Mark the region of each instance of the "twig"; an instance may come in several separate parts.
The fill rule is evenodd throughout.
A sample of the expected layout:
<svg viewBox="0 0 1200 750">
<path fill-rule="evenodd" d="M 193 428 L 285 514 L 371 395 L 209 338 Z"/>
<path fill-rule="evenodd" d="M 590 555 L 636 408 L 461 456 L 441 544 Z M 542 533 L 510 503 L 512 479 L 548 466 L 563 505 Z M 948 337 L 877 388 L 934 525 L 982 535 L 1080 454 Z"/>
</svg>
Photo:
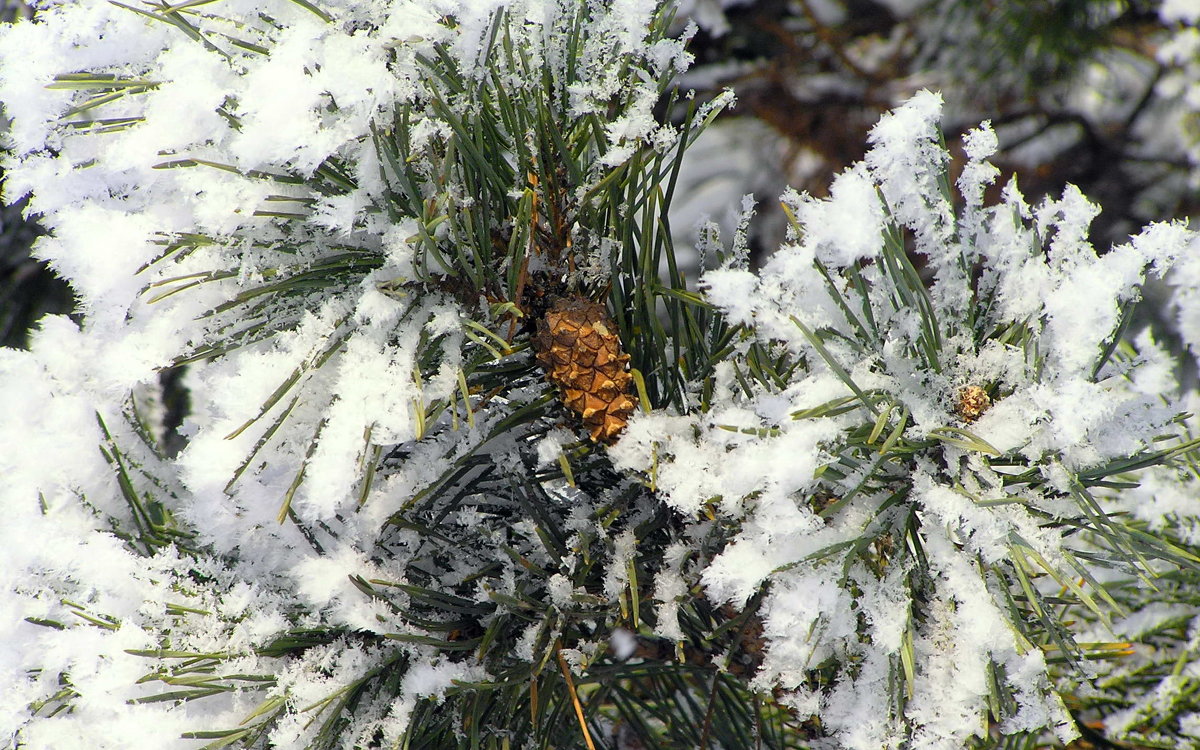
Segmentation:
<svg viewBox="0 0 1200 750">
<path fill-rule="evenodd" d="M 874 80 L 875 78 L 871 73 L 865 70 L 852 60 L 846 52 L 842 43 L 836 39 L 834 34 L 828 27 L 821 23 L 811 8 L 808 0 L 800 0 L 799 6 L 806 18 L 813 27 L 814 31 L 819 39 L 826 44 L 842 64 L 846 66 L 854 76 L 867 80 Z"/>
<path fill-rule="evenodd" d="M 596 750 L 588 729 L 582 707 L 577 695 L 573 680 L 570 675 L 570 670 L 563 656 L 561 647 L 556 649 L 556 657 L 568 689 L 583 736 L 587 746 L 588 750 Z"/>
<path fill-rule="evenodd" d="M 721 673 L 717 670 L 713 676 L 713 680 L 709 695 L 699 746 L 699 750 L 707 750 L 710 739 L 712 722 L 715 706 L 717 688 Z"/>
<path fill-rule="evenodd" d="M 530 680 L 530 703 L 531 725 L 536 728 L 538 716 L 537 712 L 538 694 L 538 689 L 537 676 L 532 676 Z"/>
<path fill-rule="evenodd" d="M 1139 118 L 1153 101 L 1155 90 L 1165 71 L 1164 65 L 1160 64 L 1155 67 L 1154 73 L 1138 101 L 1130 111 L 1123 123 L 1122 130 L 1128 132 L 1133 128 Z"/>
</svg>

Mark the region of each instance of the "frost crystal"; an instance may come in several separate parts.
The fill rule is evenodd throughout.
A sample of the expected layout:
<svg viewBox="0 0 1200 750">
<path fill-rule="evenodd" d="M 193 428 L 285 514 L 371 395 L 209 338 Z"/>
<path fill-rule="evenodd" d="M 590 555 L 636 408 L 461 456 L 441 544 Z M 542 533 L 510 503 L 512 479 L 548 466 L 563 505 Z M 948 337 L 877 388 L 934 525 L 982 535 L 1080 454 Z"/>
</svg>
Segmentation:
<svg viewBox="0 0 1200 750">
<path fill-rule="evenodd" d="M 464 122 L 483 111 L 452 79 L 506 95 L 528 117 L 602 112 L 612 117 L 576 186 L 581 192 L 643 147 L 669 152 L 678 134 L 651 114 L 666 80 L 689 63 L 681 41 L 664 37 L 661 8 L 639 0 L 584 7 L 571 2 L 228 1 L 199 9 L 53 0 L 38 4 L 37 19 L 4 27 L 0 36 L 0 98 L 10 119 L 7 200 L 27 195 L 49 231 L 36 249 L 78 291 L 82 326 L 60 317 L 44 320 L 29 352 L 0 352 L 0 390 L 12 420 L 3 424 L 4 592 L 7 643 L 37 645 L 0 658 L 6 693 L 0 736 L 26 747 L 144 747 L 149 726 L 159 747 L 193 747 L 185 733 L 228 729 L 248 746 L 306 747 L 337 733 L 340 745 L 399 741 L 418 712 L 430 710 L 459 682 L 486 679 L 482 658 L 447 659 L 428 643 L 481 637 L 452 627 L 432 636 L 401 614 L 430 605 L 411 591 L 445 588 L 480 623 L 507 622 L 496 597 L 518 595 L 511 554 L 533 566 L 552 564 L 531 524 L 511 523 L 488 499 L 520 477 L 576 447 L 565 431 L 527 452 L 537 435 L 518 438 L 497 427 L 511 409 L 537 402 L 549 389 L 531 377 L 503 374 L 505 394 L 480 381 L 479 367 L 510 354 L 501 315 L 486 304 L 494 289 L 456 287 L 445 259 L 462 240 L 435 216 L 475 210 L 486 198 L 461 168 L 441 176 Z M 187 446 L 178 457 L 163 454 L 144 392 L 165 368 L 187 367 Z M 569 557 L 554 550 L 564 571 L 536 592 L 566 610 L 576 606 Z M 488 189 L 521 199 L 532 184 L 526 171 L 500 162 L 512 178 Z M 492 112 L 511 149 L 528 146 L 530 120 L 505 120 Z M 215 676 L 169 699 L 168 682 L 194 679 L 194 668 Z M 494 640 L 503 658 L 520 662 L 516 637 Z M 529 654 L 555 643 L 534 627 Z M 430 510 L 446 494 L 464 507 Z M 605 535 L 579 543 L 612 546 Z M 446 555 L 445 543 L 474 552 Z"/>
<path fill-rule="evenodd" d="M 44 319 L 28 352 L 0 351 L 0 477 L 1 663 L 0 742 L 30 748 L 220 747 L 451 747 L 455 742 L 578 744 L 568 716 L 584 701 L 622 694 L 588 716 L 618 742 L 630 723 L 604 725 L 636 687 L 690 714 L 703 696 L 766 696 L 793 732 L 831 749 L 958 748 L 987 731 L 1074 733 L 1057 687 L 1087 677 L 1080 665 L 1172 627 L 1189 634 L 1170 654 L 1141 654 L 1160 682 L 1122 705 L 1111 726 L 1132 732 L 1152 713 L 1174 711 L 1199 671 L 1200 614 L 1185 602 L 1151 601 L 1137 583 L 1195 562 L 1179 546 L 1200 540 L 1194 477 L 1172 461 L 1188 454 L 1170 357 L 1149 332 L 1123 337 L 1144 283 L 1169 273 L 1184 344 L 1200 349 L 1197 237 L 1180 224 L 1156 224 L 1106 252 L 1088 240 L 1098 209 L 1075 187 L 1030 207 L 1012 181 L 989 206 L 998 138 L 987 123 L 966 136 L 957 210 L 940 134 L 941 96 L 923 91 L 877 123 L 865 159 L 834 178 L 828 198 L 787 192 L 790 238 L 755 271 L 749 259 L 753 196 L 742 198 L 728 253 L 707 228 L 715 267 L 689 289 L 673 258 L 665 202 L 685 148 L 732 96 L 662 116 L 695 26 L 668 37 L 670 6 L 643 0 L 270 0 L 144 4 L 43 0 L 32 20 L 0 30 L 0 99 L 10 120 L 5 197 L 27 196 L 49 231 L 35 251 L 78 291 L 80 320 Z M 164 371 L 181 375 L 190 404 L 185 422 L 170 426 L 157 386 Z M 563 299 L 587 300 L 588 325 L 546 325 Z M 724 2 L 695 2 L 693 12 L 715 35 L 725 31 Z M 1183 31 L 1161 55 L 1186 55 L 1195 43 Z M 540 322 L 550 381 L 531 353 Z M 1197 18 L 1175 1 L 1160 12 L 1189 25 Z M 163 438 L 175 428 L 187 445 L 176 455 Z M 1195 713 L 1178 717 L 1183 732 L 1200 732 Z M 1140 673 L 1105 665 L 1114 681 Z M 1186 100 L 1194 81 L 1169 80 Z"/>
<path fill-rule="evenodd" d="M 788 689 L 844 748 L 899 747 L 904 738 L 920 747 L 958 748 L 985 730 L 988 711 L 1012 732 L 1049 728 L 1068 740 L 1074 725 L 1052 687 L 1043 653 L 1034 645 L 1047 637 L 1035 614 L 1042 596 L 1030 581 L 1047 575 L 1077 596 L 1083 611 L 1103 612 L 1087 589 L 1073 583 L 1099 548 L 1109 549 L 1114 567 L 1138 563 L 1120 552 L 1120 533 L 1101 518 L 1082 538 L 1065 533 L 1096 509 L 1099 482 L 1130 456 L 1148 454 L 1182 406 L 1168 401 L 1175 384 L 1153 369 L 1155 345 L 1143 337 L 1133 358 L 1113 352 L 1125 312 L 1147 278 L 1162 274 L 1196 239 L 1181 225 L 1152 225 L 1128 243 L 1099 255 L 1086 240 L 1096 209 L 1074 188 L 1031 209 L 1010 184 L 998 206 L 983 206 L 983 191 L 997 173 L 986 161 L 997 145 L 988 125 L 966 135 L 967 165 L 957 183 L 967 202 L 959 216 L 945 190 L 948 155 L 939 142 L 940 98 L 924 92 L 878 123 L 866 159 L 838 176 L 825 200 L 790 193 L 785 199 L 794 236 L 755 273 L 727 264 L 704 275 L 705 297 L 742 331 L 736 355 L 717 366 L 705 408 L 687 417 L 637 417 L 614 453 L 623 466 L 650 470 L 667 503 L 685 514 L 709 507 L 736 524 L 737 534 L 701 574 L 711 600 L 760 609 L 768 648 L 755 684 Z M 926 286 L 904 248 L 907 235 L 925 264 Z M 1051 630 L 1056 648 L 1081 653 L 1067 634 Z"/>
</svg>

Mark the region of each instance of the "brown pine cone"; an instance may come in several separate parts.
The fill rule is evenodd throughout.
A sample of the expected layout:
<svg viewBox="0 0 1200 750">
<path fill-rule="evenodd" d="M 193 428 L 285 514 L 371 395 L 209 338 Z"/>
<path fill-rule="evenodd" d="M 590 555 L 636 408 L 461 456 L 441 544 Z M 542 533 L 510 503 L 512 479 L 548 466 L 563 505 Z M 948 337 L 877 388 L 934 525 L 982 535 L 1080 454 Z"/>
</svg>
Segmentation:
<svg viewBox="0 0 1200 750">
<path fill-rule="evenodd" d="M 594 442 L 612 443 L 624 428 L 635 407 L 636 399 L 630 391 L 632 377 L 627 370 L 629 356 L 622 352 L 615 326 L 608 317 L 603 306 L 582 297 L 559 298 L 537 323 L 537 333 L 533 340 L 537 358 L 546 370 L 548 380 L 562 389 L 564 403 L 581 417 Z"/>
<path fill-rule="evenodd" d="M 969 423 L 975 421 L 993 404 L 985 389 L 975 385 L 970 385 L 959 389 L 957 402 L 955 406 L 955 412 L 964 421 Z"/>
</svg>

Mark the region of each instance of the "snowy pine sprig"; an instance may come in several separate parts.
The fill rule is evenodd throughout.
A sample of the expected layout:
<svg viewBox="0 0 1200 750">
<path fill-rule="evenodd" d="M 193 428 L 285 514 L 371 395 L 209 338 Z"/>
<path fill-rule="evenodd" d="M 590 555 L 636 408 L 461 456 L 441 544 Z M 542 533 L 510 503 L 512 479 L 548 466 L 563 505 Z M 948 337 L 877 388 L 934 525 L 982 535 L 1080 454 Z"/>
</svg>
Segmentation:
<svg viewBox="0 0 1200 750">
<path fill-rule="evenodd" d="M 701 576 L 708 597 L 740 608 L 756 607 L 767 646 L 754 686 L 789 690 L 785 703 L 814 720 L 842 747 L 960 747 L 971 737 L 988 735 L 988 716 L 1003 734 L 1051 728 L 1065 741 L 1077 731 L 1050 678 L 1055 663 L 1073 664 L 1123 651 L 1121 640 L 1102 626 L 1083 639 L 1068 614 L 1104 624 L 1126 611 L 1107 588 L 1114 576 L 1149 582 L 1164 570 L 1194 570 L 1200 558 L 1168 538 L 1149 533 L 1113 505 L 1142 469 L 1192 455 L 1198 445 L 1177 427 L 1182 411 L 1161 352 L 1148 335 L 1120 344 L 1128 314 L 1146 277 L 1161 276 L 1196 240 L 1181 224 L 1154 225 L 1124 245 L 1099 256 L 1085 239 L 1095 209 L 1075 190 L 1031 208 L 1011 182 L 993 206 L 983 198 L 997 171 L 986 162 L 997 141 L 986 125 L 966 136 L 967 162 L 958 181 L 963 207 L 953 205 L 947 175 L 949 156 L 939 136 L 940 97 L 923 92 L 875 126 L 866 158 L 837 177 L 826 200 L 793 193 L 785 197 L 794 236 L 755 273 L 730 262 L 704 276 L 705 298 L 735 329 L 729 354 L 687 413 L 646 415 L 617 448 L 618 465 L 648 472 L 665 501 L 683 515 L 728 517 L 737 531 Z"/>
<path fill-rule="evenodd" d="M 728 262 L 690 292 L 671 250 L 669 205 L 686 148 L 729 98 L 673 108 L 672 78 L 688 64 L 682 41 L 668 37 L 671 7 L 642 3 L 256 2 L 228 0 L 167 6 L 50 2 L 0 36 L 0 92 L 11 117 L 8 198 L 27 193 L 52 232 L 37 249 L 78 290 L 83 323 L 47 318 L 29 351 L 0 356 L 3 586 L 6 691 L 0 737 L 22 747 L 707 747 L 955 747 L 988 733 L 1073 732 L 1075 712 L 1109 706 L 1089 692 L 1084 661 L 1125 656 L 1129 639 L 1169 632 L 1183 608 L 1138 631 L 1139 585 L 1195 570 L 1185 503 L 1146 512 L 1134 485 L 1184 489 L 1194 445 L 1182 431 L 1165 360 L 1151 337 L 1121 338 L 1143 279 L 1162 274 L 1193 239 L 1180 225 L 1158 225 L 1101 256 L 1085 240 L 1094 210 L 1077 191 L 1030 208 L 1012 185 L 985 206 L 994 137 L 986 126 L 969 136 L 959 209 L 952 201 L 936 96 L 923 93 L 879 123 L 868 159 L 838 177 L 827 200 L 788 194 L 794 236 L 756 273 L 746 269 L 747 208 Z M 635 371 L 642 414 L 612 450 L 590 443 L 530 351 L 539 304 L 558 293 L 604 300 Z M 160 371 L 179 368 L 191 401 L 183 452 L 172 456 L 156 385 Z M 1132 733 L 1159 695 L 1125 692 L 1121 728 Z M 1163 656 L 1146 659 L 1170 693 Z M 1180 634 L 1169 642 L 1178 660 L 1192 653 Z M 1173 703 L 1179 732 L 1195 724 Z"/>
<path fill-rule="evenodd" d="M 38 644 L 2 664 L 14 684 L 1 732 L 23 746 L 348 747 L 401 741 L 447 747 L 468 731 L 494 743 L 527 737 L 565 745 L 590 730 L 565 718 L 579 705 L 570 670 L 628 678 L 620 662 L 604 666 L 610 634 L 639 622 L 638 570 L 671 545 L 673 530 L 640 483 L 617 475 L 570 423 L 529 353 L 528 287 L 560 284 L 620 295 L 621 325 L 653 317 L 657 296 L 632 279 L 609 282 L 614 268 L 658 268 L 670 233 L 656 230 L 681 152 L 726 100 L 690 108 L 681 128 L 652 117 L 668 84 L 686 62 L 681 42 L 665 37 L 670 12 L 655 5 L 508 4 L 486 9 L 418 3 L 280 3 L 165 7 L 50 3 L 30 22 L 4 30 L 4 100 L 12 117 L 9 198 L 28 192 L 52 233 L 38 250 L 79 291 L 82 328 L 63 318 L 45 320 L 29 353 L 5 353 L 6 445 L 29 447 L 6 452 L 6 609 L 25 618 L 11 625 L 10 643 Z M 183 367 L 190 403 L 184 451 L 176 457 L 165 451 L 157 371 Z M 661 325 L 637 354 L 649 395 L 666 390 Z M 651 676 L 667 695 L 702 689 L 692 675 Z M 35 416 L 43 428 L 33 440 L 18 434 Z M 53 548 L 32 547 L 22 540 L 62 536 Z M 602 700 L 620 716 L 639 704 Z M 602 734 L 614 719 L 597 716 L 590 731 Z"/>
</svg>

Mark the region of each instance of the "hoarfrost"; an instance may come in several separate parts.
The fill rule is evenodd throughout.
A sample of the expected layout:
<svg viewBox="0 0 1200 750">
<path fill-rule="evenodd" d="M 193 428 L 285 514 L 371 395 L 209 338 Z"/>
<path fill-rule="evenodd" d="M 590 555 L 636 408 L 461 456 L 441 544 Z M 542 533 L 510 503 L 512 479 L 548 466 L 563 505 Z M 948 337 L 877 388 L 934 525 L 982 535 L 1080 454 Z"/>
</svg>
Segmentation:
<svg viewBox="0 0 1200 750">
<path fill-rule="evenodd" d="M 543 55 L 561 67 L 569 4 L 533 2 L 328 1 L 320 4 L 231 0 L 189 16 L 197 33 L 116 4 L 64 1 L 39 3 L 37 21 L 7 25 L 0 33 L 0 98 L 10 119 L 5 198 L 28 196 L 50 232 L 35 250 L 78 291 L 82 326 L 60 317 L 43 320 L 30 352 L 0 352 L 0 395 L 10 419 L 0 426 L 3 506 L 13 515 L 1 530 L 6 643 L 37 644 L 0 655 L 0 682 L 9 686 L 0 716 L 0 736 L 30 747 L 141 747 L 151 725 L 165 747 L 192 746 L 181 734 L 236 726 L 259 707 L 275 747 L 303 747 L 321 728 L 302 712 L 399 657 L 411 658 L 396 705 L 364 704 L 345 730 L 349 742 L 400 737 L 415 705 L 440 697 L 457 680 L 483 679 L 480 668 L 431 656 L 429 647 L 364 648 L 345 640 L 310 648 L 302 658 L 271 647 L 296 629 L 410 635 L 372 586 L 403 582 L 405 566 L 430 541 L 389 521 L 456 461 L 487 443 L 508 402 L 474 393 L 460 383 L 466 301 L 415 280 L 429 271 L 415 264 L 413 238 L 424 230 L 423 218 L 396 214 L 375 137 L 396 127 L 395 112 L 412 106 L 412 150 L 427 159 L 454 130 L 448 121 L 423 110 L 435 92 L 421 57 L 441 43 L 464 76 L 486 75 L 482 52 L 498 10 L 518 20 L 513 41 L 536 64 Z M 655 4 L 626 0 L 592 12 L 583 56 L 595 80 L 570 92 L 580 111 L 613 111 L 610 164 L 642 148 L 669 149 L 679 133 L 652 118 L 661 84 L 689 63 L 680 39 L 646 44 Z M 275 675 L 266 695 L 239 688 L 207 701 L 129 703 L 162 692 L 163 682 L 140 679 L 157 668 L 172 669 L 171 651 L 223 654 L 234 673 Z M 162 420 L 130 395 L 156 385 L 161 370 L 187 362 L 190 414 L 179 430 L 189 442 L 177 459 L 158 455 L 141 430 Z M 169 534 L 156 548 L 131 550 L 153 525 L 177 526 L 196 532 L 178 539 L 190 553 L 176 557 Z M 627 534 L 611 582 L 616 596 L 635 551 Z M 540 87 L 543 79 L 512 69 L 505 74 L 513 87 Z M 470 570 L 453 559 L 436 576 L 458 584 Z M 563 433 L 542 446 L 549 462 L 570 442 Z M 490 516 L 477 508 L 462 508 L 464 530 Z M 552 591 L 565 608 L 573 591 L 558 584 Z M 75 693 L 54 699 L 68 677 Z M 29 709 L 50 699 L 42 717 Z"/>
<path fill-rule="evenodd" d="M 940 96 L 924 91 L 878 123 L 865 161 L 838 175 L 827 198 L 786 195 L 794 222 L 791 239 L 755 273 L 728 263 L 703 277 L 706 299 L 749 334 L 733 358 L 715 366 L 706 410 L 690 416 L 639 416 L 612 452 L 619 465 L 651 473 L 666 502 L 685 515 L 711 508 L 736 524 L 737 533 L 701 574 L 709 598 L 741 608 L 759 605 L 767 647 L 755 684 L 793 689 L 795 703 L 818 716 L 841 748 L 897 747 L 905 735 L 922 747 L 956 748 L 982 733 L 996 674 L 1013 696 L 1013 713 L 1000 717 L 1007 732 L 1049 728 L 1066 741 L 1074 733 L 1072 720 L 1050 686 L 1045 659 L 1012 627 L 1003 590 L 1030 565 L 1072 576 L 1073 544 L 1043 518 L 1075 514 L 1073 472 L 1146 450 L 1182 408 L 1165 396 L 1176 388 L 1164 354 L 1145 333 L 1135 340 L 1136 355 L 1107 356 L 1126 305 L 1136 300 L 1147 277 L 1161 276 L 1196 239 L 1182 224 L 1153 225 L 1124 245 L 1097 254 L 1086 237 L 1097 209 L 1074 188 L 1031 209 L 1011 182 L 995 206 L 984 206 L 984 191 L 998 173 L 987 161 L 997 141 L 988 124 L 966 135 L 967 165 L 957 183 L 967 202 L 958 218 L 945 190 L 948 155 L 939 142 Z M 988 458 L 1005 454 L 1046 462 L 1044 485 L 1024 491 L 1012 488 Z M 892 472 L 870 450 L 886 440 L 918 441 L 935 450 Z M 746 375 L 750 345 L 795 364 L 781 382 Z M 904 267 L 902 231 L 910 232 L 933 280 L 926 298 Z M 977 415 L 961 411 L 964 388 L 989 384 L 993 395 Z M 920 546 L 923 563 L 888 567 L 894 543 Z M 980 334 L 1009 326 L 1037 344 L 1036 349 Z M 845 667 L 814 701 L 813 670 Z M 912 694 L 899 713 L 885 686 L 902 679 Z M 1189 514 L 1168 491 L 1162 501 Z M 963 271 L 982 263 L 978 281 Z"/>
<path fill-rule="evenodd" d="M 485 47 L 495 10 L 520 20 L 512 31 L 532 62 L 564 73 L 563 3 L 330 0 L 318 14 L 301 3 L 230 0 L 204 18 L 207 44 L 117 4 L 41 2 L 37 23 L 16 23 L 0 32 L 0 96 L 11 119 L 8 199 L 29 195 L 51 232 L 36 249 L 78 291 L 83 322 L 45 318 L 29 352 L 0 351 L 0 499 L 9 515 L 1 527 L 0 622 L 0 736 L 33 748 L 138 746 L 151 725 L 165 747 L 187 747 L 183 732 L 216 730 L 277 709 L 263 743 L 301 748 L 322 730 L 303 713 L 386 671 L 404 669 L 396 695 L 368 700 L 345 728 L 346 743 L 400 743 L 417 706 L 441 700 L 460 683 L 494 678 L 472 655 L 450 661 L 396 613 L 422 591 L 404 573 L 469 590 L 453 607 L 506 607 L 527 588 L 521 570 L 547 568 L 543 594 L 564 612 L 586 598 L 569 581 L 585 536 L 612 547 L 598 577 L 609 602 L 628 602 L 639 561 L 636 527 L 651 511 L 634 507 L 616 528 L 599 508 L 640 479 L 685 528 L 653 574 L 654 634 L 681 643 L 681 607 L 697 579 L 711 600 L 761 625 L 765 649 L 752 684 L 817 719 L 841 748 L 956 747 L 982 733 L 994 683 L 1012 697 L 1005 732 L 1050 727 L 1069 740 L 1072 724 L 1047 681 L 1046 659 L 1009 622 L 1005 600 L 1033 572 L 1077 576 L 1078 543 L 1060 530 L 1079 521 L 1080 473 L 1152 449 L 1178 412 L 1169 358 L 1147 333 L 1114 350 L 1126 310 L 1145 282 L 1177 265 L 1175 306 L 1185 344 L 1200 348 L 1195 235 L 1179 224 L 1158 224 L 1102 254 L 1087 239 L 1097 209 L 1074 187 L 1031 208 L 1011 181 L 994 207 L 984 204 L 997 137 L 986 124 L 965 137 L 967 164 L 957 184 L 966 207 L 956 216 L 939 135 L 941 97 L 924 91 L 879 121 L 866 158 L 837 176 L 826 199 L 789 192 L 783 199 L 795 220 L 789 240 L 756 273 L 748 270 L 746 231 L 755 203 L 745 197 L 731 255 L 699 285 L 731 331 L 728 357 L 686 390 L 687 409 L 636 414 L 606 458 L 623 476 L 591 497 L 555 478 L 530 502 L 558 504 L 570 541 L 548 539 L 531 520 L 495 526 L 495 506 L 465 502 L 446 515 L 461 554 L 447 555 L 437 534 L 404 518 L 433 485 L 453 493 L 570 464 L 568 431 L 548 428 L 524 446 L 502 429 L 512 410 L 537 407 L 538 388 L 520 382 L 502 396 L 473 391 L 461 378 L 467 349 L 495 319 L 422 266 L 415 243 L 447 228 L 398 211 L 387 186 L 396 169 L 424 170 L 454 129 L 452 112 L 435 113 L 424 60 L 438 42 L 467 80 L 489 81 Z M 654 117 L 660 90 L 691 61 L 680 38 L 645 43 L 654 3 L 624 0 L 596 9 L 575 64 L 594 74 L 560 92 L 576 118 L 604 113 L 606 146 L 597 168 L 617 168 L 638 152 L 666 153 L 685 134 Z M 184 452 L 174 459 L 158 452 L 133 393 L 185 363 L 192 400 Z M 211 701 L 158 701 L 178 660 L 216 654 L 238 675 L 271 675 L 261 694 L 238 686 Z M 1150 527 L 1181 523 L 1200 539 L 1195 498 L 1164 468 L 1112 504 Z M 561 633 L 549 616 L 526 624 L 506 653 L 530 662 Z M 375 140 L 402 128 L 412 157 L 399 166 L 380 159 Z M 1117 625 L 1142 632 L 1180 612 L 1163 608 Z M 967 414 L 960 402 L 970 386 L 990 392 L 983 412 Z M 610 644 L 618 659 L 634 654 L 634 634 L 615 629 Z M 694 555 L 713 529 L 733 529 L 721 549 Z M 594 656 L 598 641 L 564 652 L 578 671 Z M 490 556 L 501 572 L 478 580 L 468 557 Z M 926 285 L 904 248 L 906 232 L 933 282 Z M 501 80 L 515 90 L 543 83 L 506 69 Z M 1146 706 L 1170 700 L 1179 684 L 1167 680 Z M 720 10 L 710 2 L 698 11 L 719 32 Z M 317 630 L 335 636 L 303 648 L 293 645 Z M 437 186 L 470 206 L 465 184 Z M 902 443 L 911 459 L 880 458 Z M 1176 2 L 1163 15 L 1190 18 Z M 1034 466 L 1018 483 L 1009 469 Z M 730 101 L 721 95 L 697 119 Z"/>
</svg>

